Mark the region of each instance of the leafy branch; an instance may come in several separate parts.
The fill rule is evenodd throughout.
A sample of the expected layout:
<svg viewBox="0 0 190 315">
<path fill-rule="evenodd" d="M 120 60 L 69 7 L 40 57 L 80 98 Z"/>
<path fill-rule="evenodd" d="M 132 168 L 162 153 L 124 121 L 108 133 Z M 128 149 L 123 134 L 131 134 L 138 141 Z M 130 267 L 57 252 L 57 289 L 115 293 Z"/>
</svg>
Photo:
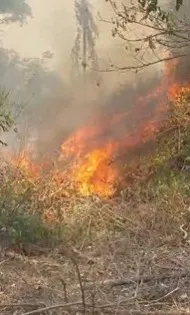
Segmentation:
<svg viewBox="0 0 190 315">
<path fill-rule="evenodd" d="M 8 132 L 11 128 L 13 126 L 14 122 L 11 116 L 11 113 L 7 110 L 8 106 L 9 102 L 8 103 L 9 93 L 5 92 L 0 92 L 0 134 L 2 134 Z M 0 139 L 0 145 L 8 145 L 4 141 Z"/>
</svg>

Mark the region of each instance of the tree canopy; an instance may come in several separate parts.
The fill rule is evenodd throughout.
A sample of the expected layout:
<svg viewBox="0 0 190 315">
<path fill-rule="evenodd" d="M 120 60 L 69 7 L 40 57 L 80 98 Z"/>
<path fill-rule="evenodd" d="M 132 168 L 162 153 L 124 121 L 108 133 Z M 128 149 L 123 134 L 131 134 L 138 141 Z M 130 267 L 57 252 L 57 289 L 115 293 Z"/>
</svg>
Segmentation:
<svg viewBox="0 0 190 315">
<path fill-rule="evenodd" d="M 1 19 L 1 23 L 20 22 L 22 25 L 26 20 L 27 18 L 32 16 L 32 11 L 30 7 L 27 3 L 26 0 L 1 0 L 0 3 L 0 9 Z"/>
<path fill-rule="evenodd" d="M 157 12 L 159 14 L 163 14 L 164 12 L 165 11 L 161 10 L 160 1 L 158 0 L 138 0 L 138 5 L 139 3 L 140 7 L 146 10 L 146 14 L 148 15 L 153 12 Z M 183 0 L 175 0 L 175 10 L 178 11 L 182 5 L 183 4 Z"/>
<path fill-rule="evenodd" d="M 7 66 L 11 60 L 9 54 L 8 55 L 4 49 L 0 49 L 0 58 L 1 78 L 0 103 L 0 134 L 4 133 L 9 131 L 13 124 L 13 121 L 7 105 L 9 98 L 9 93 L 4 92 L 3 85 L 7 85 L 5 83 L 7 75 Z M 32 12 L 30 7 L 25 0 L 0 0 L 0 8 L 1 24 L 9 23 L 13 22 L 17 22 L 21 23 L 21 25 L 25 22 L 27 18 L 32 16 Z M 0 144 L 6 144 L 5 142 L 0 139 Z M 10 82 L 14 81 L 14 75 Z"/>
</svg>

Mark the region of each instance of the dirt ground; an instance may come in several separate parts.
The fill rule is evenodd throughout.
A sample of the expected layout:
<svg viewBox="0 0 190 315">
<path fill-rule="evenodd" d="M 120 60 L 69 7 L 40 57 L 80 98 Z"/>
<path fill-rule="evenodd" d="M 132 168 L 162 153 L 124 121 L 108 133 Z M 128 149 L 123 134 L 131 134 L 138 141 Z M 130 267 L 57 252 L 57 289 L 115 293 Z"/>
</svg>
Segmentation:
<svg viewBox="0 0 190 315">
<path fill-rule="evenodd" d="M 34 252 L 28 256 L 10 251 L 4 256 L 2 255 L 0 263 L 0 314 L 28 315 L 33 314 L 137 314 L 155 315 L 160 314 L 166 315 L 190 314 L 190 248 L 188 244 L 177 247 L 163 245 L 155 248 L 139 248 L 130 250 L 125 238 L 117 237 L 97 248 L 89 247 L 80 251 L 73 249 L 69 252 L 59 249 L 45 253 Z"/>
</svg>

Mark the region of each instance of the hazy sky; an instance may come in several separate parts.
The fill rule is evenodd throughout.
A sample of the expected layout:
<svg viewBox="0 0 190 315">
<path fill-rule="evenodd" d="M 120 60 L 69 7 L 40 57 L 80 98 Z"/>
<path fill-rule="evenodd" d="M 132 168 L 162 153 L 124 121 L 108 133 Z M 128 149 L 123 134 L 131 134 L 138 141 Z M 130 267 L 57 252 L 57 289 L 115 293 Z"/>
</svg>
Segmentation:
<svg viewBox="0 0 190 315">
<path fill-rule="evenodd" d="M 35 57 L 40 56 L 44 50 L 50 50 L 55 53 L 58 53 L 62 42 L 64 41 L 67 42 L 67 35 L 71 36 L 71 32 L 72 34 L 74 25 L 71 21 L 74 14 L 73 9 L 71 4 L 71 0 L 67 1 L 61 0 L 27 0 L 32 9 L 33 13 L 33 18 L 28 20 L 28 23 L 22 27 L 17 24 L 6 26 L 2 35 L 2 40 L 4 48 L 12 48 L 17 51 L 23 56 Z M 65 45 L 65 50 L 68 50 L 68 45 Z M 65 29 L 63 32 L 63 28 Z"/>
<path fill-rule="evenodd" d="M 55 55 L 53 63 L 56 68 L 62 63 L 68 63 L 70 53 L 75 37 L 75 30 L 74 7 L 74 0 L 27 0 L 28 4 L 31 6 L 33 13 L 33 18 L 28 20 L 28 23 L 22 27 L 17 24 L 5 26 L 4 31 L 1 36 L 4 49 L 5 48 L 10 48 L 15 50 L 25 57 L 38 57 L 42 55 L 43 51 L 48 50 L 52 51 Z M 95 13 L 99 10 L 103 13 L 105 9 L 105 4 L 98 5 L 104 1 L 100 0 L 94 0 L 90 2 L 93 4 Z M 101 31 L 101 37 L 104 36 L 102 32 L 107 26 L 105 25 Z M 106 9 L 108 9 L 107 5 Z M 110 38 L 111 40 L 111 33 Z"/>
</svg>

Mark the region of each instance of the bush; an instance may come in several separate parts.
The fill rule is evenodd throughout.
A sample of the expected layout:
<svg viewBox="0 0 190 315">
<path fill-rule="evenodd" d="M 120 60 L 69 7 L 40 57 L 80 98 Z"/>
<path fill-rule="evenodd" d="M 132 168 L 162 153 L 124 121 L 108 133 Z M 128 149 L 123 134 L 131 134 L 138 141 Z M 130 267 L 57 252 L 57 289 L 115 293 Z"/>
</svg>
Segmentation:
<svg viewBox="0 0 190 315">
<path fill-rule="evenodd" d="M 5 240 L 9 245 L 24 243 L 36 243 L 41 240 L 44 239 L 42 240 L 49 238 L 49 232 L 48 228 L 41 219 L 39 215 L 31 215 L 26 213 L 20 214 L 19 213 L 14 215 L 15 216 L 10 216 L 10 213 L 6 213 L 9 215 L 7 216 L 4 215 L 6 214 L 2 214 L 0 218 L 0 228 L 3 233 L 4 231 Z"/>
<path fill-rule="evenodd" d="M 3 92 L 5 91 L 0 91 L 0 135 L 3 133 L 7 132 L 10 130 L 14 123 L 13 119 L 12 119 L 9 106 L 10 106 L 9 99 L 9 93 Z M 6 143 L 2 140 L 0 138 L 0 144 L 2 145 L 6 145 Z"/>
<path fill-rule="evenodd" d="M 169 104 L 168 119 L 155 140 L 155 150 L 148 154 L 131 160 L 123 172 L 127 173 L 121 189 L 118 188 L 119 201 L 102 200 L 95 196 L 85 199 L 71 191 L 58 181 L 54 180 L 54 173 L 37 177 L 32 176 L 27 168 L 23 170 L 21 166 L 14 164 L 8 166 L 6 170 L 0 173 L 0 229 L 9 244 L 42 242 L 54 244 L 60 240 L 68 241 L 74 244 L 87 244 L 90 239 L 97 239 L 101 235 L 105 235 L 108 231 L 125 230 L 128 218 L 132 216 L 134 204 L 141 208 L 144 204 L 148 204 L 147 209 L 155 208 L 156 217 L 161 216 L 167 223 L 168 232 L 171 221 L 172 225 L 171 235 L 173 233 L 175 224 L 179 223 L 181 219 L 181 209 L 184 210 L 190 196 L 189 174 L 188 164 L 190 153 L 190 133 L 188 95 L 189 91 L 183 90 L 176 100 Z M 147 211 L 145 228 L 151 224 L 151 216 Z M 129 202 L 131 203 L 128 211 L 126 209 Z M 133 219 L 138 222 L 138 216 Z"/>
</svg>

